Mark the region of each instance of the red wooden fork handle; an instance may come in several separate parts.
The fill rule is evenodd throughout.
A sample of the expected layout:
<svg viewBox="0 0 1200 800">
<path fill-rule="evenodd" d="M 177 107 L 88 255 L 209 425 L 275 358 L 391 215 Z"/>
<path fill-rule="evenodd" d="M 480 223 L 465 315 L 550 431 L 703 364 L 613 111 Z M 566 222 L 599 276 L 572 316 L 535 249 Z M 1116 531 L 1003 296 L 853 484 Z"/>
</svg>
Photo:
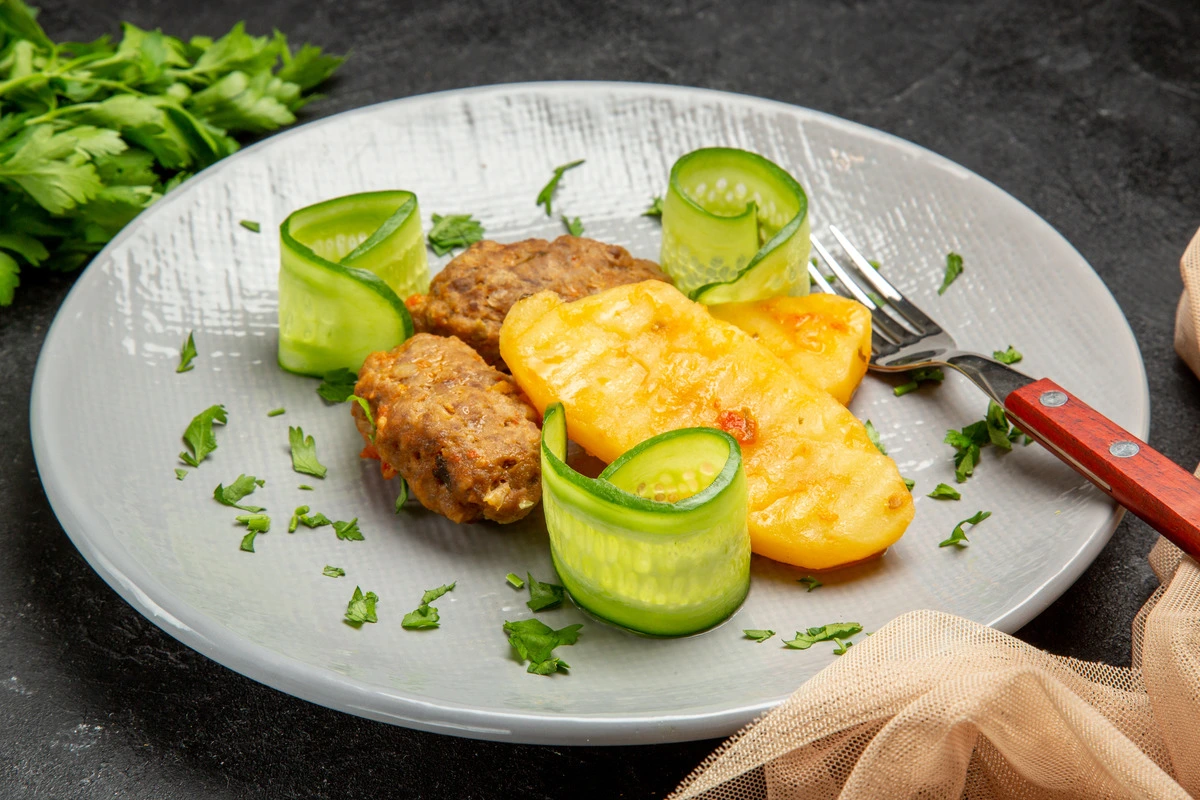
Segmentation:
<svg viewBox="0 0 1200 800">
<path fill-rule="evenodd" d="M 1011 393 L 1006 400 L 1005 407 L 1014 423 L 1195 559 L 1200 560 L 1200 480 L 1050 380 L 1042 379 Z"/>
</svg>

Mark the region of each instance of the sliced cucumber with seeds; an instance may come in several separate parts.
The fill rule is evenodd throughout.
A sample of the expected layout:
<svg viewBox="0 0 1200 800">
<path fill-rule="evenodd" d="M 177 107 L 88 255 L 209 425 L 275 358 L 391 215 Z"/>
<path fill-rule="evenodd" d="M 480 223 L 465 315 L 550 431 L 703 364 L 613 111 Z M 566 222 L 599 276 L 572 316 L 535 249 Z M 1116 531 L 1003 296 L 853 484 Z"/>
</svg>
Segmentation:
<svg viewBox="0 0 1200 800">
<path fill-rule="evenodd" d="M 798 182 L 784 170 L 760 155 L 733 148 L 705 148 L 686 154 L 673 164 L 662 216 L 663 241 L 660 261 L 679 289 L 693 299 L 708 304 L 751 301 L 775 296 L 807 294 L 809 283 L 806 266 L 810 248 L 807 196 Z"/>
<path fill-rule="evenodd" d="M 600 618 L 635 631 L 658 636 L 678 636 L 699 632 L 720 623 L 739 607 L 749 590 L 750 542 L 747 527 L 747 488 L 739 445 L 729 434 L 714 428 L 688 428 L 665 433 L 641 443 L 612 463 L 597 479 L 585 477 L 566 465 L 566 416 L 561 403 L 547 407 L 543 425 L 541 454 L 543 502 L 553 561 L 561 581 L 578 605 Z"/>
<path fill-rule="evenodd" d="M 402 298 L 429 289 L 429 271 L 416 195 L 405 191 L 381 191 L 339 197 L 295 211 L 280 225 L 281 265 L 279 280 L 279 364 L 288 371 L 317 376 L 341 367 L 357 371 L 368 353 L 393 348 L 413 334 L 412 320 Z"/>
</svg>

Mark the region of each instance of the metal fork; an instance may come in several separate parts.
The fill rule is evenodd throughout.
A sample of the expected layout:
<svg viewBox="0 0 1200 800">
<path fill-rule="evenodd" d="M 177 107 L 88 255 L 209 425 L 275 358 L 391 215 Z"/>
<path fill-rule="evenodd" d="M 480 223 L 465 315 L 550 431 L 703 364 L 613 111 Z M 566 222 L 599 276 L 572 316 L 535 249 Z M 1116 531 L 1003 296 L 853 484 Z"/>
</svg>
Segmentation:
<svg viewBox="0 0 1200 800">
<path fill-rule="evenodd" d="M 850 259 L 845 267 L 813 236 L 812 247 L 848 294 L 871 310 L 873 352 L 869 367 L 873 370 L 894 373 L 935 366 L 948 367 L 964 375 L 1000 406 L 1019 428 L 1190 555 L 1200 560 L 1200 480 L 1049 379 L 1035 379 L 988 356 L 960 350 L 953 337 L 884 278 L 838 228 L 831 225 L 829 230 Z M 817 291 L 834 292 L 823 274 L 810 262 L 809 271 Z"/>
</svg>

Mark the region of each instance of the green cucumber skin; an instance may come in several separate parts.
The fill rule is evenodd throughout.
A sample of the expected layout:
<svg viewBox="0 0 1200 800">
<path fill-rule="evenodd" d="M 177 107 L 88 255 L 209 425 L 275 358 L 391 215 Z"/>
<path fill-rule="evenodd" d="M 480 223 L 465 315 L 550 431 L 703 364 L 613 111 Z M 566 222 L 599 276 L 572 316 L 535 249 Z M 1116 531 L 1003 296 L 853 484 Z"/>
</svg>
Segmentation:
<svg viewBox="0 0 1200 800">
<path fill-rule="evenodd" d="M 566 441 L 565 414 L 560 404 L 547 408 L 543 429 L 543 502 L 553 559 L 560 578 L 576 603 L 598 617 L 634 631 L 656 636 L 684 636 L 717 626 L 740 606 L 749 590 L 750 544 L 746 521 L 747 507 L 746 480 L 737 443 L 726 432 L 702 427 L 672 431 L 645 441 L 618 459 L 596 480 L 579 475 L 562 461 Z M 686 437 L 704 437 L 724 443 L 729 456 L 708 487 L 678 503 L 660 503 L 626 492 L 604 478 L 639 456 L 653 457 L 653 450 Z"/>
</svg>

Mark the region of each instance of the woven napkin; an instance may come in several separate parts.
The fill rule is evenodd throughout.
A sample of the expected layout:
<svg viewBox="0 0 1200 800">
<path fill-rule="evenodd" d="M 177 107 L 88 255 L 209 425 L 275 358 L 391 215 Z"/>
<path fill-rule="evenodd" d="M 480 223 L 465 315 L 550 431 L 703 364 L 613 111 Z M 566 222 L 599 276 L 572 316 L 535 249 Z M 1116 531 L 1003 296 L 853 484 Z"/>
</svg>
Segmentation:
<svg viewBox="0 0 1200 800">
<path fill-rule="evenodd" d="M 930 611 L 910 612 L 889 623 L 798 689 L 786 702 L 727 741 L 687 778 L 669 799 L 874 800 L 889 798 L 1009 800 L 1200 797 L 1200 566 L 1162 539 L 1149 556 L 1161 584 L 1134 619 L 1131 669 L 1050 655 L 1001 632 L 954 616 Z M 1181 259 L 1185 290 L 1177 313 L 1175 345 L 1180 355 L 1200 376 L 1200 231 Z"/>
</svg>

